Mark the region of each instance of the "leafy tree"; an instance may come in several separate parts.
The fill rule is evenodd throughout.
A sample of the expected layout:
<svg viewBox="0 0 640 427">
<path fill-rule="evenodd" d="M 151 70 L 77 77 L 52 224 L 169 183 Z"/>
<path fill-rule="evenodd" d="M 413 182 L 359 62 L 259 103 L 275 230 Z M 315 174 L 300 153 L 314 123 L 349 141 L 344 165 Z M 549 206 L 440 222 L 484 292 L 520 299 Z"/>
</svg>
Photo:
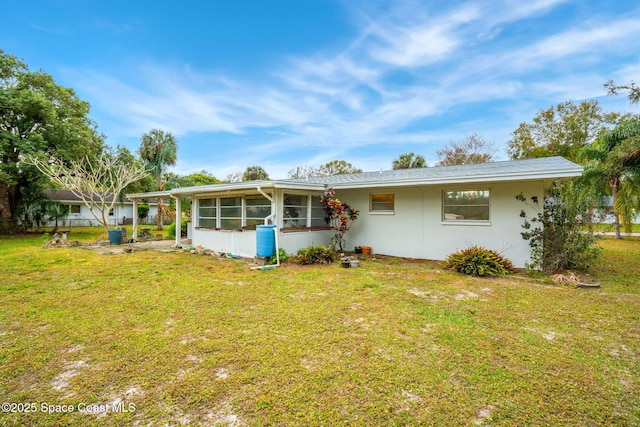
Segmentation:
<svg viewBox="0 0 640 427">
<path fill-rule="evenodd" d="M 158 192 L 164 189 L 163 177 L 168 166 L 175 165 L 177 158 L 177 142 L 175 138 L 171 133 L 158 129 L 153 129 L 142 136 L 141 145 L 139 151 L 141 158 L 146 161 L 148 170 L 152 176 L 156 178 Z M 162 199 L 158 198 L 158 222 L 157 226 L 159 230 L 163 230 L 163 219 L 162 210 L 163 204 Z"/>
<path fill-rule="evenodd" d="M 145 161 L 135 155 L 126 147 L 118 145 L 115 149 L 109 147 L 104 149 L 110 155 L 116 157 L 119 164 L 127 165 L 131 167 L 138 168 L 144 165 Z M 119 196 L 120 201 L 124 201 L 126 193 L 141 193 L 155 191 L 157 186 L 156 179 L 150 174 L 138 181 L 133 182 L 126 187 Z"/>
<path fill-rule="evenodd" d="M 629 231 L 632 221 L 640 210 L 640 117 L 634 117 L 623 122 L 613 129 L 602 134 L 595 143 L 580 152 L 581 158 L 586 159 L 587 162 L 582 179 L 596 188 L 603 189 L 605 182 L 609 188 L 613 201 L 616 239 L 621 239 L 620 230 L 621 221 Z"/>
<path fill-rule="evenodd" d="M 344 235 L 349 229 L 349 223 L 355 221 L 360 213 L 335 197 L 335 192 L 332 187 L 328 187 L 321 198 L 321 202 L 326 215 L 326 221 L 332 228 L 334 232 L 334 236 L 332 239 L 333 246 L 338 246 L 340 251 L 343 251 Z"/>
<path fill-rule="evenodd" d="M 427 167 L 425 158 L 421 155 L 417 155 L 412 152 L 407 153 L 399 154 L 399 157 L 392 162 L 392 169 L 396 170 L 401 169 L 419 168 L 423 168 Z"/>
<path fill-rule="evenodd" d="M 217 178 L 205 170 L 201 171 L 202 172 L 187 175 L 183 177 L 186 182 L 191 182 L 190 186 L 212 185 L 222 183 Z"/>
<path fill-rule="evenodd" d="M 344 160 L 333 160 L 319 167 L 318 172 L 319 176 L 324 176 L 344 174 L 362 173 L 362 170 L 353 166 L 352 164 L 347 162 Z"/>
<path fill-rule="evenodd" d="M 604 85 L 608 90 L 608 94 L 617 94 L 625 90 L 629 90 L 628 97 L 632 104 L 637 104 L 640 100 L 640 86 L 637 86 L 635 82 L 631 81 L 629 85 L 616 85 L 614 81 L 611 80 Z"/>
<path fill-rule="evenodd" d="M 535 158 L 553 156 L 561 156 L 573 161 L 578 161 L 578 153 L 582 148 L 591 144 L 604 132 L 630 116 L 617 113 L 605 113 L 596 100 L 582 102 L 578 104 L 568 101 L 538 112 L 531 123 L 524 122 L 512 133 L 512 137 L 508 143 L 508 153 L 511 159 Z"/>
<path fill-rule="evenodd" d="M 65 205 L 57 201 L 51 201 L 46 204 L 46 213 L 49 218 L 55 222 L 54 229 L 54 234 L 58 229 L 58 220 L 64 220 L 69 214 L 70 209 L 68 205 Z"/>
<path fill-rule="evenodd" d="M 94 155 L 102 151 L 104 137 L 97 132 L 94 122 L 88 118 L 90 104 L 79 99 L 72 89 L 59 86 L 50 75 L 43 71 L 31 72 L 24 62 L 0 49 L 0 233 L 13 233 L 17 231 L 21 209 L 24 213 L 28 207 L 22 200 L 29 195 L 42 194 L 42 189 L 48 185 L 47 180 L 31 165 L 21 161 L 26 156 L 36 156 L 44 158 L 54 157 L 66 162 Z"/>
<path fill-rule="evenodd" d="M 242 176 L 242 181 L 266 180 L 269 180 L 269 176 L 267 172 L 260 166 L 248 166 Z"/>
<path fill-rule="evenodd" d="M 445 166 L 482 163 L 493 161 L 493 155 L 496 151 L 495 144 L 487 140 L 476 133 L 458 142 L 450 142 L 445 148 L 435 151 L 439 159 L 437 166 Z"/>
<path fill-rule="evenodd" d="M 32 187 L 23 189 L 22 197 L 19 207 L 20 231 L 25 232 L 32 228 L 34 224 L 39 229 L 43 226 L 48 216 L 47 208 L 51 202 L 44 193 L 40 187 Z"/>
<path fill-rule="evenodd" d="M 75 195 L 82 200 L 96 220 L 103 226 L 108 235 L 108 214 L 118 201 L 117 195 L 121 193 L 129 184 L 145 177 L 149 174 L 143 166 L 134 167 L 119 162 L 117 157 L 106 152 L 92 158 L 88 157 L 84 159 L 67 162 L 56 158 L 46 159 L 34 157 L 28 157 L 24 161 L 34 166 L 54 183 L 61 188 L 69 190 Z"/>
<path fill-rule="evenodd" d="M 199 173 L 196 173 L 184 176 L 169 172 L 163 176 L 164 188 L 169 189 L 206 185 L 217 184 L 221 182 L 208 172 L 203 170 Z M 182 213 L 185 217 L 189 217 L 191 210 L 190 198 L 181 198 Z M 172 198 L 169 203 L 170 207 L 174 205 L 174 201 Z"/>
</svg>

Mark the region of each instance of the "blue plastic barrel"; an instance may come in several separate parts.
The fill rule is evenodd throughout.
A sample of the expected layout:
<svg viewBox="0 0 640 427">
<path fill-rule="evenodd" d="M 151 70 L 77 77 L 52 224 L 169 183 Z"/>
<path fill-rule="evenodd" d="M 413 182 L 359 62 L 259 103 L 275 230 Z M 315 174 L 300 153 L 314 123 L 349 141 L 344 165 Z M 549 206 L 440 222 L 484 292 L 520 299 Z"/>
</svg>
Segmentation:
<svg viewBox="0 0 640 427">
<path fill-rule="evenodd" d="M 256 236 L 257 256 L 264 257 L 270 257 L 274 255 L 275 251 L 275 237 L 274 230 L 276 226 L 273 224 L 268 225 L 256 225 Z"/>
<path fill-rule="evenodd" d="M 117 230 L 108 230 L 108 234 L 110 243 L 112 245 L 117 245 L 121 244 L 122 235 L 122 231 L 119 229 L 115 229 Z"/>
</svg>

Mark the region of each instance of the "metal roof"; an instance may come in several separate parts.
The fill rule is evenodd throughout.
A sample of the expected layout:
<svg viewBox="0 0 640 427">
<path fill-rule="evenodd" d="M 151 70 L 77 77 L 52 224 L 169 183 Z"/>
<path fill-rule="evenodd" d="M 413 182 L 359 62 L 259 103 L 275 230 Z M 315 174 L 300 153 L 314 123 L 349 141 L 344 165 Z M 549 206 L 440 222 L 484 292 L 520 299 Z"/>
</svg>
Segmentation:
<svg viewBox="0 0 640 427">
<path fill-rule="evenodd" d="M 128 198 L 181 196 L 187 197 L 199 194 L 227 193 L 250 190 L 255 192 L 259 188 L 264 190 L 278 188 L 308 190 L 322 190 L 326 185 L 339 189 L 388 187 L 414 185 L 444 185 L 448 184 L 534 180 L 549 180 L 572 179 L 582 175 L 582 167 L 561 157 L 542 158 L 491 162 L 478 164 L 407 169 L 324 176 L 318 176 L 295 179 L 251 181 L 178 188 L 162 192 L 129 194 Z"/>
<path fill-rule="evenodd" d="M 490 162 L 477 164 L 393 170 L 326 176 L 321 176 L 289 180 L 291 182 L 316 183 L 341 188 L 373 187 L 395 185 L 429 185 L 474 182 L 509 181 L 544 179 L 574 178 L 582 175 L 582 167 L 561 157 L 549 157 L 532 159 Z"/>
</svg>

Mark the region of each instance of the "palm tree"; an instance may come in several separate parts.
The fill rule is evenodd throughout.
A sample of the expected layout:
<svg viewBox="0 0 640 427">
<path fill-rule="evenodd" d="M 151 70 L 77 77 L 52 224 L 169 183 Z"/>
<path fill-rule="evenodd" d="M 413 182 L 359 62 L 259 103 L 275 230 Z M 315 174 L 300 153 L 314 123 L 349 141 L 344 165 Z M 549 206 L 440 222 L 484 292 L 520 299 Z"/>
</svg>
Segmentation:
<svg viewBox="0 0 640 427">
<path fill-rule="evenodd" d="M 162 191 L 164 187 L 163 177 L 168 166 L 175 165 L 177 158 L 177 141 L 171 133 L 158 129 L 153 129 L 142 136 L 142 141 L 139 151 L 141 158 L 147 162 L 147 167 L 152 176 L 156 178 L 158 191 Z M 162 209 L 162 199 L 158 198 L 158 229 L 163 230 Z"/>
<path fill-rule="evenodd" d="M 422 168 L 426 167 L 426 162 L 424 156 L 420 155 L 417 155 L 412 152 L 406 153 L 400 155 L 397 159 L 393 160 L 392 164 L 392 168 L 395 170 L 399 169 Z"/>
<path fill-rule="evenodd" d="M 242 181 L 265 180 L 269 180 L 269 176 L 267 172 L 260 166 L 250 166 L 246 168 L 246 169 L 242 177 Z"/>
<path fill-rule="evenodd" d="M 632 220 L 640 209 L 640 117 L 635 117 L 624 121 L 613 129 L 605 132 L 590 146 L 583 149 L 580 154 L 581 158 L 588 160 L 582 178 L 602 193 L 607 186 L 613 199 L 615 230 L 615 239 L 621 239 L 620 232 L 621 218 L 625 228 L 630 229 Z"/>
</svg>

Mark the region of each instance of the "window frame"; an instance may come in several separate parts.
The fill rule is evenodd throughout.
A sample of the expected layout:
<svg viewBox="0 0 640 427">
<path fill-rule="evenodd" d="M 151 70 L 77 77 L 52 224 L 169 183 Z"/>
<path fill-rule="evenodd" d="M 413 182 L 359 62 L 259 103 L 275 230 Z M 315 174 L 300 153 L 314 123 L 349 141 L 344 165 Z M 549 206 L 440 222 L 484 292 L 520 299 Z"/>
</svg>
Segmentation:
<svg viewBox="0 0 640 427">
<path fill-rule="evenodd" d="M 449 189 L 443 189 L 441 195 L 441 223 L 447 225 L 490 225 L 492 216 L 491 211 L 491 199 L 492 189 L 489 187 L 475 188 L 463 187 L 465 188 Z M 487 219 L 464 219 L 446 218 L 446 209 L 451 206 L 476 207 L 486 207 Z M 486 192 L 487 204 L 448 204 L 445 202 L 447 193 L 462 193 L 465 192 Z"/>
<path fill-rule="evenodd" d="M 369 214 L 395 215 L 395 192 L 387 192 L 383 193 L 370 193 L 369 198 Z M 374 196 L 392 196 L 391 204 L 392 202 L 392 209 L 373 209 L 376 204 L 388 203 L 389 202 L 374 202 Z"/>
<path fill-rule="evenodd" d="M 197 199 L 197 227 L 199 228 L 216 229 L 218 225 L 218 200 L 217 196 L 212 198 L 205 198 Z M 204 207 L 205 209 L 209 209 L 213 208 L 214 212 L 214 216 L 202 217 L 200 208 L 202 208 L 201 203 L 204 200 L 213 200 L 215 205 L 211 206 Z M 208 226 L 204 226 L 200 224 L 200 219 L 210 220 L 214 220 L 214 227 Z"/>
<path fill-rule="evenodd" d="M 246 195 L 242 197 L 242 203 L 243 207 L 242 212 L 243 215 L 242 226 L 243 229 L 255 229 L 257 225 L 263 224 L 264 218 L 270 215 L 272 210 L 272 205 L 270 201 L 265 197 L 261 195 Z M 269 214 L 264 217 L 260 217 L 248 216 L 247 208 L 252 207 L 262 208 L 269 207 Z M 264 204 L 258 204 L 254 205 L 246 202 L 249 200 L 264 200 Z M 250 219 L 253 224 L 247 224 Z M 259 220 L 259 223 L 254 221 Z"/>
<path fill-rule="evenodd" d="M 197 212 L 196 214 L 197 224 L 196 228 L 215 230 L 223 230 L 236 231 L 249 229 L 254 230 L 257 224 L 262 223 L 263 218 L 247 216 L 247 207 L 256 207 L 263 208 L 268 206 L 270 214 L 266 216 L 271 215 L 273 207 L 269 199 L 259 194 L 231 194 L 229 195 L 220 195 L 197 198 Z M 215 217 L 202 217 L 200 210 L 202 200 L 215 200 Z M 240 221 L 240 227 L 222 227 L 222 222 L 226 220 Z M 203 226 L 199 224 L 201 219 L 215 219 L 215 226 Z M 223 205 L 222 199 L 239 199 L 240 204 L 234 205 Z M 230 211 L 235 209 L 240 209 L 240 216 L 223 216 L 225 210 Z M 257 205 L 247 204 L 247 200 L 255 200 L 258 199 L 264 199 L 264 205 Z M 248 220 L 254 223 L 247 225 Z M 259 218 L 261 222 L 256 222 Z"/>
<path fill-rule="evenodd" d="M 279 208 L 282 213 L 282 230 L 286 232 L 317 230 L 323 230 L 330 229 L 330 226 L 326 223 L 324 211 L 318 201 L 323 195 L 312 192 L 303 192 L 295 191 L 290 191 L 282 192 L 282 201 Z M 289 208 L 302 208 L 306 215 L 298 217 L 299 224 L 294 226 L 286 223 L 292 220 L 290 216 L 285 216 L 285 211 Z M 285 199 L 290 196 L 301 197 L 303 204 L 293 205 L 295 204 L 285 204 Z"/>
<path fill-rule="evenodd" d="M 310 198 L 308 194 L 302 194 L 293 192 L 283 193 L 282 204 L 282 213 L 283 228 L 290 229 L 304 229 L 308 228 L 309 218 L 309 202 Z M 305 213 L 305 217 L 298 217 L 286 216 L 285 212 L 289 209 L 297 210 L 297 208 L 301 208 Z M 286 204 L 286 198 L 292 196 L 303 198 L 302 199 L 302 204 Z M 299 225 L 287 225 L 287 221 L 299 221 Z M 299 218 L 297 219 L 291 219 L 293 218 Z"/>
</svg>

